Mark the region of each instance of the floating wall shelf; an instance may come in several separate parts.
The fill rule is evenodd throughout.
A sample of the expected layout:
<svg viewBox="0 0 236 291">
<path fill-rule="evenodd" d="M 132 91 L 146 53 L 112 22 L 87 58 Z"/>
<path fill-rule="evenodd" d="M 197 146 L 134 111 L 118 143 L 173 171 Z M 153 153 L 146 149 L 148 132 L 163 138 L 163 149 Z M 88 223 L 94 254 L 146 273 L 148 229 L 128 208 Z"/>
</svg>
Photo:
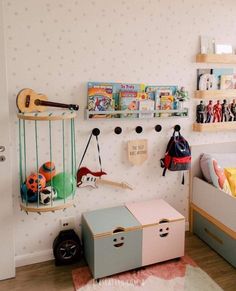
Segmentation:
<svg viewBox="0 0 236 291">
<path fill-rule="evenodd" d="M 120 119 L 143 119 L 162 118 L 185 117 L 188 117 L 188 108 L 182 108 L 184 109 L 172 110 L 150 110 L 146 111 L 136 110 L 125 110 L 127 111 L 122 110 L 108 111 L 89 111 L 87 108 L 85 111 L 85 119 L 92 119 L 96 120 L 100 117 L 93 117 L 93 115 L 101 115 L 100 119 L 101 118 L 108 119 L 115 119 L 113 118 Z M 152 113 L 162 114 L 164 116 L 157 117 L 159 116 L 147 117 L 137 117 L 133 117 L 131 116 L 125 117 L 121 115 L 130 114 L 149 114 Z M 112 118 L 106 117 L 103 116 L 106 115 L 113 115 Z M 168 116 L 168 115 L 170 114 L 174 114 L 176 115 Z"/>
<path fill-rule="evenodd" d="M 230 89 L 226 90 L 199 90 L 195 91 L 195 95 L 194 97 L 198 99 L 212 99 L 229 98 L 236 97 L 236 89 Z"/>
<path fill-rule="evenodd" d="M 232 54 L 197 54 L 196 58 L 196 62 L 199 63 L 217 63 L 232 64 L 236 64 L 236 55 Z"/>
<path fill-rule="evenodd" d="M 236 130 L 236 121 L 232 121 L 234 122 L 225 122 L 207 123 L 194 123 L 193 126 L 193 131 L 202 132 L 219 131 L 232 130 Z"/>
</svg>

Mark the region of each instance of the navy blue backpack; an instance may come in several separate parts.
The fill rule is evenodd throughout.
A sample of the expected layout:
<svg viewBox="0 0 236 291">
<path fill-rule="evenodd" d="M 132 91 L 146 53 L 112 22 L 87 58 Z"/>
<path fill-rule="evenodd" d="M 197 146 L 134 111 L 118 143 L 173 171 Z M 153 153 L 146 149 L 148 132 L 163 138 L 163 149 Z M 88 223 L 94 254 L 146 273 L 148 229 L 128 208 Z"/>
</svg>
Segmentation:
<svg viewBox="0 0 236 291">
<path fill-rule="evenodd" d="M 171 138 L 168 143 L 165 155 L 160 161 L 161 163 L 161 167 L 164 168 L 163 172 L 163 176 L 165 176 L 166 172 L 167 169 L 171 171 L 180 171 L 189 170 L 191 166 L 191 152 L 190 147 L 188 143 L 185 139 L 180 133 L 180 131 L 174 131 L 174 132 Z M 184 184 L 184 176 L 183 174 L 182 184 Z"/>
</svg>

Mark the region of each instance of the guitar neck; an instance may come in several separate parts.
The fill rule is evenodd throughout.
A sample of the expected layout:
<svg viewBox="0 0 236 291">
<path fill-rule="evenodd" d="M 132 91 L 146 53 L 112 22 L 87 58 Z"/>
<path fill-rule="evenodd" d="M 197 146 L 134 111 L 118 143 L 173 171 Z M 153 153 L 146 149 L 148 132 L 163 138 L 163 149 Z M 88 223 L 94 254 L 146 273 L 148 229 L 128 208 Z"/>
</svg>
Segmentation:
<svg viewBox="0 0 236 291">
<path fill-rule="evenodd" d="M 67 104 L 54 102 L 46 101 L 38 99 L 35 100 L 35 105 L 47 106 L 51 107 L 66 108 L 72 110 L 78 111 L 79 110 L 79 106 L 75 104 Z"/>
<path fill-rule="evenodd" d="M 121 188 L 126 189 L 134 190 L 133 189 L 130 185 L 126 184 L 128 183 L 120 182 L 116 182 L 108 180 L 102 179 L 97 179 L 96 182 L 96 184 L 103 184 L 112 186 Z"/>
</svg>

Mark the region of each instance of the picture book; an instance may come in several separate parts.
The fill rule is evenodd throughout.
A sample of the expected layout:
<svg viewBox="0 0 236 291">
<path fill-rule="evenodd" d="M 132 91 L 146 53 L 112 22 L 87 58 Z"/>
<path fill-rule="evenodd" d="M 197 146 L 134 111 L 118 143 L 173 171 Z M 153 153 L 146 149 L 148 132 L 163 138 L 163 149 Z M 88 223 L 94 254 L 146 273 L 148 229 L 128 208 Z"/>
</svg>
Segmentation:
<svg viewBox="0 0 236 291">
<path fill-rule="evenodd" d="M 173 109 L 174 97 L 175 96 L 169 95 L 162 95 L 160 98 L 160 109 L 163 110 L 169 110 Z"/>
<path fill-rule="evenodd" d="M 139 110 L 143 111 L 147 111 L 154 110 L 154 101 L 149 99 L 145 100 L 139 100 Z M 153 112 L 149 113 L 151 112 L 147 113 L 139 113 L 139 118 L 151 118 L 155 115 L 154 114 Z"/>
<path fill-rule="evenodd" d="M 219 90 L 221 87 L 221 76 L 224 75 L 233 75 L 234 71 L 233 68 L 216 68 L 212 70 L 212 72 L 214 75 L 217 81 L 217 86 Z"/>
<path fill-rule="evenodd" d="M 103 88 L 104 87 L 108 87 L 112 88 L 112 95 L 114 107 L 115 110 L 119 110 L 120 108 L 120 101 L 119 103 L 120 92 L 124 92 L 122 91 L 129 92 L 144 92 L 145 90 L 146 85 L 142 83 L 141 84 L 123 83 L 116 83 L 110 82 L 112 83 L 96 82 L 89 82 L 88 84 L 88 88 L 94 87 L 98 88 L 99 87 Z"/>
<path fill-rule="evenodd" d="M 160 109 L 163 110 L 172 110 L 174 105 L 174 96 L 172 95 L 161 95 L 160 100 Z M 171 116 L 171 113 L 161 113 L 160 116 L 162 117 L 166 117 Z"/>
<path fill-rule="evenodd" d="M 127 92 L 129 91 L 121 91 L 120 94 L 120 110 L 128 110 L 126 111 L 138 110 L 138 102 L 137 95 L 138 97 L 138 92 L 133 91 Z M 122 114 L 121 117 L 128 117 L 133 118 L 137 117 L 137 113 L 134 114 L 130 113 L 124 113 L 126 114 Z"/>
<path fill-rule="evenodd" d="M 201 90 L 200 89 L 199 85 L 201 76 L 205 74 L 212 74 L 213 72 L 213 70 L 211 69 L 197 69 L 197 90 Z"/>
<path fill-rule="evenodd" d="M 236 89 L 236 74 L 234 72 L 233 77 L 233 89 Z"/>
<path fill-rule="evenodd" d="M 138 92 L 137 99 L 140 100 L 145 100 L 149 99 L 148 96 L 149 95 L 145 92 Z"/>
<path fill-rule="evenodd" d="M 233 89 L 234 87 L 233 79 L 233 75 L 221 75 L 220 82 L 220 89 L 222 90 Z"/>
<path fill-rule="evenodd" d="M 110 111 L 114 110 L 114 104 L 112 94 L 112 87 L 108 86 L 103 86 L 105 87 L 89 87 L 88 90 L 88 110 L 91 111 Z M 111 117 L 111 115 L 107 115 L 99 114 L 96 115 L 94 114 L 90 116 L 94 118 L 103 117 Z"/>
<path fill-rule="evenodd" d="M 160 100 L 162 96 L 173 96 L 175 95 L 178 88 L 177 86 L 156 86 L 155 91 L 155 108 L 157 109 L 161 109 L 161 100 Z"/>
</svg>

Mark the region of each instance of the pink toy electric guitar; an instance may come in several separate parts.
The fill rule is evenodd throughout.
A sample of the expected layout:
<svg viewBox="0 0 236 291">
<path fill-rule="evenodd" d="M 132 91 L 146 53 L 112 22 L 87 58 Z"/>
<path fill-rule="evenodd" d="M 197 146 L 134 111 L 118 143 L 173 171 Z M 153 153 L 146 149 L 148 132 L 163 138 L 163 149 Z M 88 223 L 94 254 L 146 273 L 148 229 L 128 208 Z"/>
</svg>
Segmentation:
<svg viewBox="0 0 236 291">
<path fill-rule="evenodd" d="M 108 180 L 101 179 L 100 177 L 104 175 L 106 175 L 106 173 L 102 171 L 98 172 L 93 172 L 89 170 L 89 169 L 85 167 L 82 167 L 78 169 L 77 174 L 77 187 L 81 188 L 86 187 L 88 187 L 97 188 L 97 184 L 104 184 L 116 187 L 119 187 L 127 189 L 133 190 L 131 186 L 126 183 L 122 182 L 116 182 Z"/>
</svg>

